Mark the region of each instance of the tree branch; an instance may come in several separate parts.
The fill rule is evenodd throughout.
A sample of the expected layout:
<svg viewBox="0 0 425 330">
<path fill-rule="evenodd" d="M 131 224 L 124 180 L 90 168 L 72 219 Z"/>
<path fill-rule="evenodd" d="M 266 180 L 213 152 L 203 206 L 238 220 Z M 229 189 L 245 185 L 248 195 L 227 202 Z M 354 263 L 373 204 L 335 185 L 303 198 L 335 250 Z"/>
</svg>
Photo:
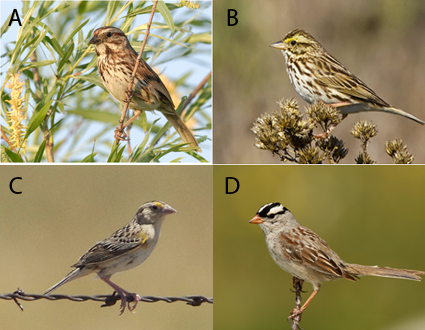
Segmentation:
<svg viewBox="0 0 425 330">
<path fill-rule="evenodd" d="M 293 286 L 295 290 L 296 297 L 295 302 L 295 309 L 293 310 L 299 310 L 301 307 L 302 297 L 301 299 L 302 286 L 304 281 L 299 279 L 295 277 L 293 277 Z M 296 316 L 292 319 L 291 330 L 297 330 L 302 329 L 299 327 L 299 323 L 301 320 L 301 316 L 302 314 Z"/>
</svg>

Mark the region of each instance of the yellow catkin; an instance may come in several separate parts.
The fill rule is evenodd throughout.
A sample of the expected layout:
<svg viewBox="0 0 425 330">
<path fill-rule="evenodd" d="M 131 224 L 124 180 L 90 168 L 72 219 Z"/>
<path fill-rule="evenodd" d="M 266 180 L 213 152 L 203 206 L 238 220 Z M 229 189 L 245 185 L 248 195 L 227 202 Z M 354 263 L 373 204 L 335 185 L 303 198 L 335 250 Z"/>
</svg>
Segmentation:
<svg viewBox="0 0 425 330">
<path fill-rule="evenodd" d="M 19 81 L 20 74 L 15 72 L 10 78 L 8 82 L 7 88 L 11 89 L 11 100 L 5 100 L 11 105 L 8 111 L 9 120 L 8 120 L 10 132 L 9 137 L 9 141 L 17 150 L 20 146 L 23 151 L 25 149 L 27 141 L 22 142 L 26 132 L 27 126 L 25 125 L 27 118 L 27 113 L 26 108 L 23 104 L 24 100 L 25 99 L 20 97 L 23 90 L 24 83 Z"/>
<path fill-rule="evenodd" d="M 179 0 L 179 3 L 186 7 L 190 9 L 199 9 L 199 3 L 193 2 L 194 1 Z"/>
<path fill-rule="evenodd" d="M 0 163 L 8 163 L 9 161 L 9 160 L 4 150 L 3 151 L 3 146 L 0 152 Z"/>
</svg>

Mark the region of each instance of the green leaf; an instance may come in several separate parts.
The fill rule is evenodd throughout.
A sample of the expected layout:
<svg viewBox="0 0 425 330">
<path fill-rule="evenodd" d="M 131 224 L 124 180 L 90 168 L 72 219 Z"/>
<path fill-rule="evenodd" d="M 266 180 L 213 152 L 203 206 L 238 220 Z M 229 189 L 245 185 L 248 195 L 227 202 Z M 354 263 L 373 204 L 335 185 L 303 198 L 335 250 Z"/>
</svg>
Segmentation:
<svg viewBox="0 0 425 330">
<path fill-rule="evenodd" d="M 142 142 L 140 145 L 141 148 L 144 149 L 148 141 L 148 140 L 153 128 L 157 121 L 161 120 L 159 118 L 155 120 L 154 121 L 151 125 L 148 132 L 146 133 Z"/>
<path fill-rule="evenodd" d="M 106 88 L 105 88 L 101 79 L 96 73 L 89 73 L 91 74 L 83 75 L 72 76 L 72 78 L 76 79 L 80 79 L 86 81 L 87 81 L 100 87 L 105 91 L 107 92 Z"/>
<path fill-rule="evenodd" d="M 142 111 L 139 117 L 139 121 L 144 132 L 145 133 L 146 133 L 148 126 L 147 120 L 147 116 L 145 111 Z"/>
<path fill-rule="evenodd" d="M 157 7 L 162 16 L 167 24 L 171 29 L 172 30 L 171 34 L 173 34 L 175 30 L 173 18 L 170 11 L 164 1 L 158 1 L 157 3 Z"/>
<path fill-rule="evenodd" d="M 183 151 L 181 148 L 185 146 L 183 144 L 179 144 L 174 146 L 166 150 L 161 151 L 161 152 L 154 157 L 151 162 L 158 162 L 160 159 L 161 158 L 167 154 L 172 152 L 176 152 Z"/>
<path fill-rule="evenodd" d="M 56 37 L 51 38 L 48 36 L 46 36 L 45 39 L 46 42 L 50 44 L 57 53 L 60 56 L 58 57 L 63 57 L 65 53 L 63 49 L 60 45 L 56 38 Z"/>
<path fill-rule="evenodd" d="M 92 68 L 97 65 L 97 59 L 95 55 L 90 62 L 89 64 L 80 65 L 76 68 L 81 69 L 83 69 L 88 70 Z"/>
<path fill-rule="evenodd" d="M 94 157 L 98 154 L 96 153 L 92 153 L 90 154 L 80 161 L 83 163 L 95 162 Z"/>
<path fill-rule="evenodd" d="M 43 32 L 39 34 L 39 35 L 34 43 L 31 43 L 32 45 L 27 54 L 22 60 L 21 58 L 21 62 L 23 62 L 28 59 L 35 50 L 39 44 L 44 38 L 48 31 L 49 30 L 44 30 Z M 26 47 L 20 50 L 23 51 Z"/>
<path fill-rule="evenodd" d="M 118 147 L 118 144 L 117 146 L 115 139 L 114 142 L 112 146 L 110 154 L 107 161 L 109 164 L 109 162 L 113 162 L 116 156 L 117 151 Z"/>
<path fill-rule="evenodd" d="M 105 20 L 105 24 L 102 24 L 102 26 L 110 25 L 109 23 L 112 19 L 116 10 L 121 6 L 121 5 L 120 1 L 112 1 L 108 2 L 107 12 Z"/>
<path fill-rule="evenodd" d="M 118 163 L 121 161 L 122 157 L 122 155 L 126 147 L 126 145 L 124 145 L 118 152 L 115 159 L 115 162 Z"/>
<path fill-rule="evenodd" d="M 71 56 L 74 49 L 74 43 L 71 43 L 67 50 L 66 50 L 65 54 L 61 60 L 58 65 L 57 72 L 60 72 L 63 67 L 68 61 L 70 56 Z"/>
<path fill-rule="evenodd" d="M 7 32 L 10 26 L 9 25 L 12 14 L 12 12 L 7 18 L 2 26 L 0 31 L 1 35 L 2 35 Z"/>
<path fill-rule="evenodd" d="M 122 18 L 136 16 L 144 14 L 150 14 L 152 10 L 152 4 L 151 6 L 143 7 L 145 8 L 136 9 L 132 12 L 127 15 L 128 16 L 120 17 Z M 179 4 L 166 4 L 167 7 L 169 11 L 171 11 L 183 7 L 183 5 Z M 158 1 L 158 3 L 161 2 L 163 1 Z M 138 5 L 136 8 L 139 7 Z"/>
<path fill-rule="evenodd" d="M 40 163 L 42 159 L 46 144 L 46 140 L 43 140 L 43 141 L 38 149 L 34 159 L 34 163 Z"/>
<path fill-rule="evenodd" d="M 136 17 L 128 17 L 127 15 L 124 22 L 120 28 L 124 33 L 128 32 L 129 29 L 132 23 L 135 18 Z M 127 13 L 131 13 L 133 10 L 133 3 L 130 3 L 128 9 Z"/>
<path fill-rule="evenodd" d="M 134 153 L 131 159 L 132 162 L 136 162 L 139 158 L 139 157 L 146 145 L 149 139 L 152 129 L 158 120 L 160 120 L 158 117 L 152 124 L 149 129 L 145 134 L 144 138 L 142 142 L 133 153 Z M 150 147 L 149 149 L 145 151 L 145 153 L 149 153 L 152 149 Z"/>
<path fill-rule="evenodd" d="M 169 162 L 171 163 L 180 163 L 180 160 L 184 159 L 184 157 L 180 157 L 175 159 L 171 161 Z"/>
<path fill-rule="evenodd" d="M 64 43 L 63 44 L 64 46 L 73 38 L 75 34 L 81 30 L 89 21 L 91 19 L 88 19 L 81 24 L 75 29 L 73 31 L 68 37 Z"/>
<path fill-rule="evenodd" d="M 18 163 L 22 163 L 23 161 L 21 157 L 17 154 L 15 153 L 11 150 L 7 148 L 4 148 L 4 150 L 6 154 L 12 162 Z"/>
<path fill-rule="evenodd" d="M 192 34 L 186 41 L 186 42 L 191 44 L 199 42 L 209 44 L 211 44 L 212 40 L 212 38 L 211 33 L 201 33 L 199 34 Z"/>
<path fill-rule="evenodd" d="M 64 104 L 62 102 L 58 102 L 58 106 L 62 114 L 65 114 Z"/>
<path fill-rule="evenodd" d="M 53 100 L 50 100 L 45 104 L 41 110 L 37 112 L 35 110 L 28 124 L 28 128 L 24 138 L 24 142 L 32 132 L 36 129 L 37 129 L 41 122 L 44 120 Z"/>
<path fill-rule="evenodd" d="M 199 161 L 203 163 L 208 163 L 208 161 L 199 154 L 195 152 L 192 152 L 190 153 L 192 157 L 193 157 Z"/>
<path fill-rule="evenodd" d="M 115 139 L 109 156 L 107 162 L 110 163 L 119 163 L 121 160 L 123 152 L 126 146 L 125 145 L 117 152 L 119 145 L 117 145 Z"/>
<path fill-rule="evenodd" d="M 19 71 L 23 71 L 28 70 L 33 68 L 37 68 L 49 65 L 56 63 L 56 60 L 42 60 L 44 61 L 40 61 L 32 63 L 26 66 L 23 65 L 27 63 L 22 63 L 22 65 L 19 69 Z"/>
</svg>

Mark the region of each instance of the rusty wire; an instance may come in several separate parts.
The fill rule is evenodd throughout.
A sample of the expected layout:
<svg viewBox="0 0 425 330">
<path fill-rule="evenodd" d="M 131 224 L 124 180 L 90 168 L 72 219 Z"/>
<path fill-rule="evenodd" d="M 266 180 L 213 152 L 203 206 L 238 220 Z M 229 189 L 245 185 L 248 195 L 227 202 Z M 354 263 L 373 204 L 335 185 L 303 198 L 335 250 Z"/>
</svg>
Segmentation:
<svg viewBox="0 0 425 330">
<path fill-rule="evenodd" d="M 36 294 L 27 294 L 19 289 L 12 293 L 0 294 L 0 299 L 16 301 L 15 302 L 23 312 L 23 307 L 18 300 L 33 301 L 41 299 L 45 299 L 54 301 L 66 299 L 72 301 L 81 302 L 90 300 L 95 301 L 100 301 L 105 303 L 100 307 L 112 306 L 119 300 L 121 300 L 120 296 L 115 293 L 111 295 L 96 295 L 92 296 L 82 295 L 76 295 L 72 296 L 61 294 L 52 294 L 48 295 Z M 203 303 L 208 303 L 213 304 L 213 298 L 207 298 L 203 296 L 194 295 L 190 296 L 172 297 L 140 296 L 140 302 L 146 302 L 151 303 L 161 301 L 169 303 L 180 301 L 186 302 L 186 304 L 193 306 L 199 306 Z M 129 297 L 127 302 L 132 302 L 134 297 Z"/>
</svg>

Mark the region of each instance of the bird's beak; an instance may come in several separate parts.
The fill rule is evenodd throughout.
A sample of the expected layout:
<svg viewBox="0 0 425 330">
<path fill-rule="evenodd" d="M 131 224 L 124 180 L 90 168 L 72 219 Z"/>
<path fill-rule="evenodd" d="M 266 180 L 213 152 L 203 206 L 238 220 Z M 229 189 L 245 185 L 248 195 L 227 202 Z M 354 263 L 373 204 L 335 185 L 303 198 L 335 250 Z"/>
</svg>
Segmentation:
<svg viewBox="0 0 425 330">
<path fill-rule="evenodd" d="M 163 209 L 163 213 L 166 214 L 172 214 L 178 212 L 175 209 L 168 205 Z"/>
<path fill-rule="evenodd" d="M 265 222 L 258 214 L 250 220 L 249 223 L 254 224 L 261 224 Z"/>
<path fill-rule="evenodd" d="M 276 42 L 270 45 L 270 47 L 276 48 L 279 49 L 284 49 L 286 48 L 284 43 L 281 41 L 277 41 L 279 42 Z"/>
<path fill-rule="evenodd" d="M 89 44 L 98 44 L 101 40 L 98 36 L 94 36 L 89 42 Z"/>
</svg>

